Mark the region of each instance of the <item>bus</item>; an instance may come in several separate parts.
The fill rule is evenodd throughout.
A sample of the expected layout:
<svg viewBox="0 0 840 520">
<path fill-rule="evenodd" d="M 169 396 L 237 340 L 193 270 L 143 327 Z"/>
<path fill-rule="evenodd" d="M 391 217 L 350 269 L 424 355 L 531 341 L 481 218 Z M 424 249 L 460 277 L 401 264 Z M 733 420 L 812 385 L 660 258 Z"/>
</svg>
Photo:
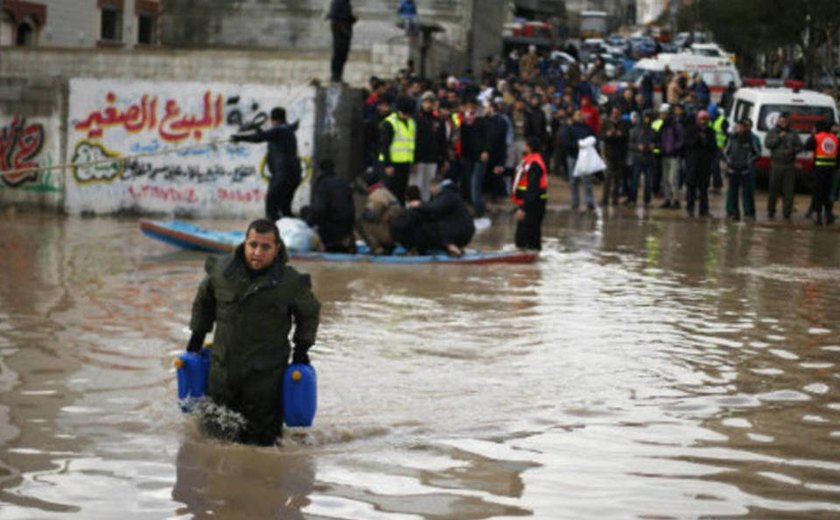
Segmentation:
<svg viewBox="0 0 840 520">
<path fill-rule="evenodd" d="M 580 35 L 582 39 L 591 38 L 603 38 L 607 33 L 607 13 L 604 11 L 582 11 L 580 14 Z"/>
</svg>

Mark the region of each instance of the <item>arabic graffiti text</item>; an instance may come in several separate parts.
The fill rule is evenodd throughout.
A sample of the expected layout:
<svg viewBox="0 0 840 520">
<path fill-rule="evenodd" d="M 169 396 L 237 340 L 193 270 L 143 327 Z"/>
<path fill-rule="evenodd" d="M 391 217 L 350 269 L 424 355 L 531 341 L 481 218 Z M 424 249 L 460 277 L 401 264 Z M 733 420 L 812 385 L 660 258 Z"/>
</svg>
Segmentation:
<svg viewBox="0 0 840 520">
<path fill-rule="evenodd" d="M 178 101 L 170 98 L 159 102 L 157 95 L 143 94 L 138 101 L 121 108 L 117 94 L 109 91 L 105 97 L 105 107 L 88 113 L 84 118 L 76 122 L 73 127 L 76 131 L 86 132 L 89 139 L 100 139 L 106 130 L 113 128 L 121 128 L 129 133 L 156 132 L 163 141 L 178 143 L 190 138 L 200 142 L 204 132 L 220 127 L 224 120 L 223 97 L 220 93 L 215 95 L 208 90 L 203 94 L 200 114 L 192 114 L 184 110 Z"/>
<path fill-rule="evenodd" d="M 28 182 L 37 182 L 38 171 L 34 170 L 13 172 L 11 171 L 38 167 L 39 163 L 36 159 L 43 147 L 45 139 L 44 127 L 38 123 L 27 124 L 25 118 L 15 114 L 8 126 L 0 127 L 0 175 L 4 183 L 9 186 L 16 187 Z"/>
</svg>

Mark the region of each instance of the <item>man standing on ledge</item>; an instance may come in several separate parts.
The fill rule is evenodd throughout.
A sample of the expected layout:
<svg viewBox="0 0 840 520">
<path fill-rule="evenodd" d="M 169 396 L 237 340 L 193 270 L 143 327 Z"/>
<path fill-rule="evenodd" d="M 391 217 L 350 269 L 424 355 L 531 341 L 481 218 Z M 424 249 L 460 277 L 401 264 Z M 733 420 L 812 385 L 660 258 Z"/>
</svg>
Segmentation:
<svg viewBox="0 0 840 520">
<path fill-rule="evenodd" d="M 190 327 L 193 332 L 186 350 L 193 352 L 199 351 L 207 334 L 215 327 L 207 394 L 212 403 L 238 413 L 244 421 L 242 427 L 227 440 L 265 446 L 273 445 L 282 432 L 282 381 L 291 350 L 289 336 L 294 322 L 294 363 L 310 363 L 307 352 L 314 343 L 319 322 L 320 304 L 311 291 L 310 278 L 287 265 L 288 258 L 277 228 L 272 221 L 261 219 L 252 222 L 247 228 L 245 241 L 233 252 L 221 258 L 210 256 L 205 266 L 206 276 L 199 286 L 193 305 Z M 225 427 L 219 415 L 206 412 L 202 418 L 202 428 L 207 435 L 226 438 Z"/>
<path fill-rule="evenodd" d="M 352 33 L 353 24 L 357 21 L 356 17 L 353 15 L 350 0 L 332 0 L 329 13 L 327 17 L 331 20 L 331 28 L 333 39 L 333 43 L 331 67 L 331 81 L 337 83 L 342 81 L 344 65 L 345 65 L 351 45 Z"/>
<path fill-rule="evenodd" d="M 250 142 L 255 143 L 268 142 L 267 166 L 271 176 L 265 203 L 266 218 L 272 222 L 276 222 L 281 216 L 288 217 L 292 216 L 291 204 L 294 193 L 301 181 L 301 169 L 295 133 L 298 128 L 298 122 L 287 124 L 285 108 L 276 107 L 271 110 L 270 116 L 271 126 L 267 131 L 259 130 L 255 133 L 243 134 L 236 134 L 231 138 L 233 142 Z"/>
</svg>

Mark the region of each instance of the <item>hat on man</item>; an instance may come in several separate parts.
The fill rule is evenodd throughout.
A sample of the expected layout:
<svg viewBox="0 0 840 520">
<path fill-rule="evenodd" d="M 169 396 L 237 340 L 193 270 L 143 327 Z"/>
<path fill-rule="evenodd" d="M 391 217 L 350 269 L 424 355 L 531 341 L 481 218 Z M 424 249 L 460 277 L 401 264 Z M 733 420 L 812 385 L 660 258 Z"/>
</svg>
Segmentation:
<svg viewBox="0 0 840 520">
<path fill-rule="evenodd" d="M 430 91 L 425 91 L 421 96 L 420 98 L 421 102 L 429 100 L 432 101 L 436 101 L 437 99 L 435 95 L 432 91 L 428 90 Z"/>
<path fill-rule="evenodd" d="M 670 105 L 666 103 L 662 103 L 659 109 L 659 113 L 668 112 L 670 109 Z"/>
<path fill-rule="evenodd" d="M 396 107 L 397 111 L 402 113 L 411 114 L 415 112 L 416 106 L 414 100 L 410 97 L 406 96 L 402 96 L 397 100 Z"/>
</svg>

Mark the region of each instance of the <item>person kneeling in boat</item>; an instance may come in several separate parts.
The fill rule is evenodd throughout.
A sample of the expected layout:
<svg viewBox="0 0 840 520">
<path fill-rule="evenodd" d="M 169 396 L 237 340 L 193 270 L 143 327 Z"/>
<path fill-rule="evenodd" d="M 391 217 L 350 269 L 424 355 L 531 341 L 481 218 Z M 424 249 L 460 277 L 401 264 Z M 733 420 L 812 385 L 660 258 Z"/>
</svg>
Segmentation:
<svg viewBox="0 0 840 520">
<path fill-rule="evenodd" d="M 426 203 L 418 199 L 407 203 L 408 207 L 419 214 L 422 224 L 420 230 L 425 235 L 424 242 L 428 245 L 424 249 L 437 250 L 444 250 L 451 256 L 459 257 L 464 255 L 464 248 L 471 240 L 475 232 L 475 227 L 473 219 L 455 184 L 449 179 L 436 179 L 431 186 L 432 199 Z"/>
<path fill-rule="evenodd" d="M 207 394 L 211 402 L 223 410 L 207 407 L 201 415 L 202 429 L 206 435 L 236 442 L 265 446 L 273 445 L 282 432 L 282 382 L 291 351 L 289 336 L 294 323 L 294 345 L 293 362 L 309 364 L 308 350 L 315 342 L 319 322 L 320 304 L 312 292 L 310 278 L 289 266 L 285 246 L 274 223 L 266 219 L 252 221 L 247 229 L 245 241 L 232 253 L 220 258 L 209 257 L 205 266 L 206 275 L 199 287 L 193 303 L 190 327 L 193 333 L 186 350 L 194 353 L 200 350 L 206 335 L 215 327 Z M 231 432 L 229 414 L 223 411 L 228 409 L 241 417 L 241 427 Z"/>
<path fill-rule="evenodd" d="M 391 234 L 389 225 L 392 220 L 398 218 L 405 211 L 394 194 L 385 186 L 380 177 L 375 171 L 371 171 L 366 178 L 368 194 L 365 206 L 360 219 L 362 234 L 373 255 L 384 255 L 393 253 L 395 242 Z"/>
<path fill-rule="evenodd" d="M 541 227 L 546 212 L 547 196 L 547 169 L 540 153 L 540 140 L 530 136 L 524 145 L 524 152 L 522 160 L 517 169 L 513 187 L 512 201 L 518 206 L 515 215 L 516 222 L 515 243 L 517 248 L 531 250 L 541 250 Z"/>
<path fill-rule="evenodd" d="M 355 210 L 353 198 L 353 190 L 349 182 L 335 174 L 334 162 L 330 159 L 325 159 L 319 162 L 320 174 L 314 183 L 313 188 L 312 201 L 306 219 L 309 225 L 316 228 L 324 250 L 328 252 L 355 253 L 356 249 L 354 229 L 355 219 Z"/>
</svg>

